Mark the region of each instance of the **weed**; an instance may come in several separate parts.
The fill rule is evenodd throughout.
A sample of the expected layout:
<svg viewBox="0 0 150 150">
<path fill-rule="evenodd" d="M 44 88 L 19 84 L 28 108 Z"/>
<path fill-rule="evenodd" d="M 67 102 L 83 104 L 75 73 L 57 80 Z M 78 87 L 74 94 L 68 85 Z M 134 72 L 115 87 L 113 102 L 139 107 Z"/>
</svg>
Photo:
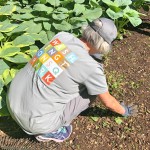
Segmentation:
<svg viewBox="0 0 150 150">
<path fill-rule="evenodd" d="M 123 87 L 125 84 L 124 80 L 124 76 L 123 75 L 119 75 L 118 72 L 114 71 L 110 72 L 106 72 L 107 79 L 110 93 L 114 95 L 114 96 L 117 95 L 121 94 L 122 96 L 123 92 Z"/>
</svg>

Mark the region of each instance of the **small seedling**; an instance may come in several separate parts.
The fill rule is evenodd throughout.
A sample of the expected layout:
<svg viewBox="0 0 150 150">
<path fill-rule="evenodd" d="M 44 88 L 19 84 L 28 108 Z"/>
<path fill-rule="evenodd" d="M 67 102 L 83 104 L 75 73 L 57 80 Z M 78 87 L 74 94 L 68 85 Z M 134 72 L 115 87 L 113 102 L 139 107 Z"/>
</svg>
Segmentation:
<svg viewBox="0 0 150 150">
<path fill-rule="evenodd" d="M 118 118 L 115 118 L 115 122 L 120 125 L 123 121 L 120 117 L 116 117 Z"/>
<path fill-rule="evenodd" d="M 91 117 L 93 116 L 89 117 L 94 121 L 97 122 L 99 119 L 99 117 Z"/>
</svg>

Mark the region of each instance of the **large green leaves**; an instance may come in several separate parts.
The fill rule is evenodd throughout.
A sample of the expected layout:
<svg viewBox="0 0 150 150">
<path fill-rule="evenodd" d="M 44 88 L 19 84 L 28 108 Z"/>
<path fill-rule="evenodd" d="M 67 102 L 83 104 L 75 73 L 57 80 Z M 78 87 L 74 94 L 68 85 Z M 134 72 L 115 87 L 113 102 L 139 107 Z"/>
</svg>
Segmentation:
<svg viewBox="0 0 150 150">
<path fill-rule="evenodd" d="M 71 26 L 72 28 L 71 24 L 67 23 L 69 22 L 63 21 L 59 24 L 55 23 L 53 23 L 53 25 L 55 28 L 56 29 L 60 31 L 67 31 L 71 30 Z"/>
<path fill-rule="evenodd" d="M 13 56 L 19 52 L 20 50 L 20 48 L 13 46 L 7 46 L 3 47 L 3 49 L 0 49 L 0 58 L 5 58 L 7 56 Z"/>
<path fill-rule="evenodd" d="M 3 90 L 4 82 L 2 75 L 0 75 L 0 95 L 2 91 Z M 0 109 L 2 105 L 1 104 L 0 102 Z"/>
<path fill-rule="evenodd" d="M 116 12 L 109 8 L 110 9 L 107 9 L 106 13 L 107 13 L 109 17 L 113 19 L 117 19 L 123 16 L 123 12 L 122 11 Z"/>
<path fill-rule="evenodd" d="M 33 39 L 31 36 L 25 35 L 20 35 L 22 36 L 18 36 L 13 42 L 13 45 L 17 47 L 23 47 L 31 45 L 35 43 L 34 37 Z"/>
<path fill-rule="evenodd" d="M 60 0 L 46 0 L 48 3 L 55 7 L 60 5 Z"/>
<path fill-rule="evenodd" d="M 110 6 L 118 7 L 123 6 L 127 6 L 133 3 L 132 2 L 131 0 L 114 0 L 114 2 L 110 0 L 102 0 L 103 2 Z"/>
<path fill-rule="evenodd" d="M 17 27 L 19 26 L 17 24 L 13 24 L 9 23 L 7 24 L 5 24 L 0 27 L 0 32 L 9 32 L 13 30 Z"/>
<path fill-rule="evenodd" d="M 5 85 L 7 85 L 12 79 L 10 72 L 9 68 L 8 70 L 7 68 L 3 73 L 2 75 Z"/>
<path fill-rule="evenodd" d="M 85 9 L 85 5 L 81 4 L 75 4 L 74 6 L 74 10 L 73 10 L 77 16 L 78 15 L 79 15 L 84 12 L 86 8 Z"/>
<path fill-rule="evenodd" d="M 2 75 L 5 70 L 9 68 L 9 67 L 6 62 L 2 59 L 0 59 L 0 75 Z"/>
<path fill-rule="evenodd" d="M 37 24 L 32 21 L 28 21 L 30 22 L 27 22 L 29 27 L 26 31 L 28 33 L 39 33 L 42 29 L 42 24 L 40 23 Z"/>
<path fill-rule="evenodd" d="M 127 6 L 133 3 L 132 2 L 131 0 L 116 0 L 113 2 L 117 5 L 115 6 Z"/>
<path fill-rule="evenodd" d="M 11 57 L 5 57 L 6 60 L 10 62 L 17 63 L 17 64 L 20 63 L 27 63 L 30 59 L 30 57 L 26 54 L 22 52 L 20 52 L 16 55 Z"/>
<path fill-rule="evenodd" d="M 81 17 L 74 17 L 70 19 L 70 24 L 72 25 L 72 29 L 74 29 L 82 27 L 83 25 L 87 24 L 87 20 L 85 18 Z"/>
<path fill-rule="evenodd" d="M 84 3 L 85 0 L 73 0 L 77 3 Z"/>
<path fill-rule="evenodd" d="M 135 10 L 131 9 L 128 5 L 124 10 L 124 16 L 128 18 L 130 22 L 133 26 L 137 26 L 141 24 L 142 22 L 142 21 L 139 17 L 139 13 Z"/>
<path fill-rule="evenodd" d="M 67 14 L 54 14 L 52 15 L 53 19 L 58 20 L 62 20 L 66 19 L 69 15 Z"/>
<path fill-rule="evenodd" d="M 83 17 L 89 20 L 90 21 L 91 21 L 98 18 L 102 15 L 102 8 L 96 8 L 92 10 L 88 10 L 88 9 L 84 12 L 83 13 Z"/>
<path fill-rule="evenodd" d="M 4 36 L 1 32 L 0 34 L 0 42 L 3 38 L 4 40 Z"/>
<path fill-rule="evenodd" d="M 14 5 L 7 5 L 0 8 L 0 15 L 11 15 L 15 10 L 16 12 L 16 6 Z"/>
<path fill-rule="evenodd" d="M 37 11 L 44 11 L 48 13 L 49 15 L 53 10 L 53 8 L 51 7 L 49 7 L 43 4 L 38 4 L 34 5 L 33 9 Z"/>
</svg>

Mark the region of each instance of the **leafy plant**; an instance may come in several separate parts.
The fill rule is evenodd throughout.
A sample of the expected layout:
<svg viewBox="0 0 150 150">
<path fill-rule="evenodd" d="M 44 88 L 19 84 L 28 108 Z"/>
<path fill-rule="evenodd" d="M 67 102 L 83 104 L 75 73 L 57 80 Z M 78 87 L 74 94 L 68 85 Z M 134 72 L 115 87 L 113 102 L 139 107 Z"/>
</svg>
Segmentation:
<svg viewBox="0 0 150 150">
<path fill-rule="evenodd" d="M 105 3 L 108 7 L 108 9 L 106 9 L 106 13 L 110 18 L 114 20 L 118 30 L 118 38 L 121 39 L 123 38 L 121 33 L 125 33 L 125 29 L 124 28 L 128 23 L 129 22 L 135 27 L 141 24 L 142 22 L 141 18 L 140 20 L 140 15 L 142 15 L 142 14 L 135 10 L 131 7 L 130 7 L 132 3 L 132 1 L 130 0 L 124 0 L 126 1 L 120 0 L 113 0 L 115 1 L 107 0 L 102 0 L 104 4 Z"/>
<path fill-rule="evenodd" d="M 123 121 L 120 117 L 116 117 L 115 120 L 116 123 L 120 125 Z"/>
<path fill-rule="evenodd" d="M 99 116 L 91 116 L 90 118 L 95 122 L 97 122 L 99 120 Z"/>
<path fill-rule="evenodd" d="M 112 95 L 116 96 L 120 94 L 123 94 L 123 88 L 125 84 L 124 80 L 124 76 L 123 75 L 119 75 L 116 71 L 112 71 L 110 72 L 106 72 L 107 80 L 108 80 L 107 83 L 108 81 L 109 90 Z"/>
</svg>

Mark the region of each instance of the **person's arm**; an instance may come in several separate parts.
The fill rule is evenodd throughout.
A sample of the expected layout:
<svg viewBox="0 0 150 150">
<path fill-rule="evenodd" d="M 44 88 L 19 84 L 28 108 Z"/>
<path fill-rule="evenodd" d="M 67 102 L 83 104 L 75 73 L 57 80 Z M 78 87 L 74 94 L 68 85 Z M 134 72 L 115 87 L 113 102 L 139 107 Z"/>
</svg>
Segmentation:
<svg viewBox="0 0 150 150">
<path fill-rule="evenodd" d="M 107 92 L 103 94 L 99 94 L 98 96 L 103 104 L 109 109 L 112 110 L 112 111 L 120 114 L 123 115 L 125 114 L 125 108 L 121 105 L 120 104 L 114 97 L 109 94 L 109 92 Z"/>
</svg>

